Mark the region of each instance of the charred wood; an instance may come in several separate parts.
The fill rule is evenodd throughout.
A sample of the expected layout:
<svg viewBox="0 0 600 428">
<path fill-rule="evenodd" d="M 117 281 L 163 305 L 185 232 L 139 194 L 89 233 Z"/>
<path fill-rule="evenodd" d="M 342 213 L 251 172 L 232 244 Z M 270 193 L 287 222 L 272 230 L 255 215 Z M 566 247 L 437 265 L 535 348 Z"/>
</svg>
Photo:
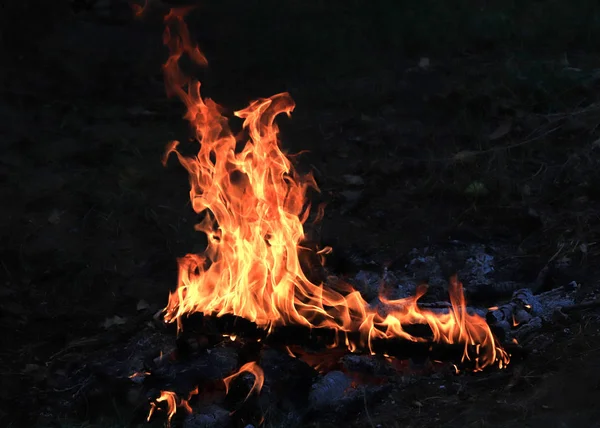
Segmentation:
<svg viewBox="0 0 600 428">
<path fill-rule="evenodd" d="M 283 350 L 292 345 L 301 346 L 308 350 L 321 351 L 330 348 L 333 343 L 345 347 L 346 340 L 356 344 L 361 343 L 360 332 L 340 332 L 332 329 L 316 328 L 310 329 L 306 327 L 294 325 L 274 327 L 270 333 L 258 327 L 253 323 L 231 316 L 217 317 L 204 317 L 203 322 L 212 325 L 206 330 L 211 331 L 220 331 L 221 340 L 229 340 L 227 336 L 236 335 L 236 341 L 240 341 L 241 350 L 245 343 L 257 342 L 269 347 Z M 371 352 L 401 359 L 410 359 L 416 362 L 420 362 L 428 360 L 437 360 L 451 362 L 468 369 L 471 363 L 464 361 L 465 344 L 434 343 L 432 333 L 429 327 L 423 324 L 405 325 L 404 330 L 423 340 L 413 341 L 400 338 L 371 340 L 371 350 L 366 344 L 354 351 L 358 354 L 367 354 Z M 466 346 L 467 354 L 475 358 L 477 346 Z M 184 334 L 190 335 L 197 334 L 198 327 L 187 333 L 184 322 Z M 512 352 L 519 354 L 518 347 L 508 345 Z M 213 336 L 212 341 L 219 341 L 219 337 Z M 438 310 L 447 310 L 445 307 Z"/>
<path fill-rule="evenodd" d="M 510 301 L 500 306 L 490 309 L 486 315 L 486 320 L 504 340 L 516 339 L 520 341 L 527 338 L 531 333 L 541 328 L 547 322 L 553 321 L 562 308 L 573 307 L 573 299 L 570 295 L 574 288 L 574 283 L 569 285 L 538 294 L 528 288 L 515 291 Z"/>
</svg>

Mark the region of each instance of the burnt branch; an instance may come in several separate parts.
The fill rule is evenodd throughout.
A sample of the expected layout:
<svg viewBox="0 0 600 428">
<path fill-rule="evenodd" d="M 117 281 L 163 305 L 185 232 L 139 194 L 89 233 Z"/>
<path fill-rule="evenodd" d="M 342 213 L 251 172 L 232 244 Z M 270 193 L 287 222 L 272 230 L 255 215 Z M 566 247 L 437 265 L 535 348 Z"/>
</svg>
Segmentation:
<svg viewBox="0 0 600 428">
<path fill-rule="evenodd" d="M 331 329 L 319 328 L 310 329 L 303 326 L 294 325 L 274 327 L 270 333 L 248 321 L 234 316 L 204 317 L 185 318 L 181 342 L 199 341 L 212 346 L 233 336 L 244 345 L 256 344 L 281 349 L 291 346 L 299 346 L 315 352 L 323 351 L 335 344 L 343 348 L 347 341 L 357 344 L 361 343 L 360 332 L 351 332 L 345 333 Z M 353 352 L 357 354 L 367 354 L 373 352 L 379 355 L 384 355 L 403 360 L 409 359 L 416 362 L 431 360 L 444 361 L 458 365 L 466 369 L 474 368 L 476 363 L 477 345 L 467 346 L 463 344 L 434 343 L 432 330 L 424 324 L 403 325 L 404 330 L 421 339 L 421 341 L 413 341 L 401 338 L 385 339 L 373 339 L 371 343 L 360 346 Z M 508 352 L 518 358 L 522 353 L 519 347 L 508 344 Z M 251 352 L 247 359 L 253 359 L 259 348 L 255 352 Z M 194 325 L 190 325 L 192 320 Z"/>
</svg>

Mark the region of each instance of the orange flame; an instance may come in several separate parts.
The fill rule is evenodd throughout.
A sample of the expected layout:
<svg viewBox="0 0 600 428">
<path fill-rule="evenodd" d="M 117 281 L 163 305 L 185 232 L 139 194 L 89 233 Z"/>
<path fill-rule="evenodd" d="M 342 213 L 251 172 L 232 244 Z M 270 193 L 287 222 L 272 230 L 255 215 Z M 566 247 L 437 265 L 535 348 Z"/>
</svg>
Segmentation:
<svg viewBox="0 0 600 428">
<path fill-rule="evenodd" d="M 255 362 L 250 362 L 245 364 L 235 373 L 223 379 L 227 394 L 229 391 L 230 383 L 238 376 L 245 372 L 250 373 L 255 377 L 254 382 L 252 387 L 246 397 L 246 401 L 253 392 L 259 393 L 262 389 L 264 382 L 264 373 L 261 367 Z"/>
<path fill-rule="evenodd" d="M 135 379 L 141 377 L 143 377 L 151 375 L 151 373 L 147 371 L 143 371 L 145 372 L 135 372 L 129 376 L 129 379 Z"/>
<path fill-rule="evenodd" d="M 143 16 L 148 6 L 148 0 L 144 0 L 143 4 L 131 3 L 130 2 L 130 6 L 133 12 L 135 17 L 140 18 Z"/>
<path fill-rule="evenodd" d="M 188 398 L 184 399 L 177 396 L 177 394 L 171 391 L 161 391 L 160 396 L 155 401 L 150 403 L 151 407 L 147 419 L 148 423 L 153 415 L 158 408 L 158 403 L 162 402 L 166 402 L 167 406 L 167 414 L 168 418 L 167 423 L 167 427 L 170 427 L 171 420 L 177 411 L 177 407 L 182 407 L 187 413 L 192 413 L 192 409 L 188 402 L 193 396 L 198 394 L 198 387 L 190 392 Z"/>
<path fill-rule="evenodd" d="M 450 299 L 452 306 L 446 314 L 420 308 L 416 302 L 427 290 L 421 286 L 414 297 L 384 302 L 389 307 L 386 315 L 370 307 L 360 293 L 349 286 L 343 291 L 337 291 L 322 284 L 313 284 L 302 270 L 298 254 L 299 245 L 305 236 L 303 226 L 309 215 L 310 205 L 307 201 L 307 190 L 318 189 L 312 174 L 302 175 L 297 173 L 278 145 L 278 129 L 274 118 L 281 113 L 290 115 L 295 105 L 289 94 L 283 93 L 251 102 L 248 107 L 234 113 L 242 120 L 247 137 L 243 140 L 233 135 L 219 106 L 210 99 L 203 99 L 200 94 L 200 82 L 190 80 L 180 69 L 178 61 L 184 53 L 198 64 L 205 65 L 207 60 L 192 40 L 183 19 L 185 10 L 172 10 L 165 18 L 164 42 L 172 52 L 164 67 L 168 95 L 177 95 L 187 106 L 186 119 L 190 122 L 200 145 L 196 156 L 184 156 L 177 149 L 179 143 L 175 141 L 168 145 L 163 162 L 173 153 L 189 173 L 190 197 L 194 211 L 205 216 L 195 229 L 207 235 L 208 243 L 203 255 L 189 254 L 179 260 L 179 277 L 177 290 L 170 294 L 164 317 L 167 322 L 177 321 L 180 328 L 182 316 L 196 312 L 219 316 L 230 314 L 245 318 L 270 331 L 275 326 L 297 324 L 312 328 L 328 328 L 343 332 L 360 332 L 361 339 L 357 344 L 346 340 L 348 348 L 369 347 L 374 339 L 401 338 L 413 341 L 425 341 L 403 330 L 407 324 L 426 324 L 431 328 L 436 342 L 465 344 L 464 358 L 472 358 L 467 352 L 469 346 L 476 346 L 475 370 L 494 364 L 505 366 L 510 359 L 497 342 L 483 318 L 467 313 L 462 284 L 453 278 L 450 283 Z"/>
</svg>

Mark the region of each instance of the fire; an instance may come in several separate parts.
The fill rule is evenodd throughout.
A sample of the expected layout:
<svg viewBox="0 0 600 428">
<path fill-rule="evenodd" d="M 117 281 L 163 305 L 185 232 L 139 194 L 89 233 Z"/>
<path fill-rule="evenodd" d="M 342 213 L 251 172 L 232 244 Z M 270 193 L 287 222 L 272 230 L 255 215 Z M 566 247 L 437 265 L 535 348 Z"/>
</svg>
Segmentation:
<svg viewBox="0 0 600 428">
<path fill-rule="evenodd" d="M 144 13 L 147 7 L 147 0 L 145 0 L 143 4 L 143 5 L 138 4 L 136 3 L 132 3 L 131 6 L 133 12 L 136 17 L 140 18 Z"/>
<path fill-rule="evenodd" d="M 149 421 L 154 413 L 158 408 L 158 403 L 165 402 L 167 405 L 167 426 L 170 427 L 170 422 L 177 411 L 177 407 L 182 407 L 187 413 L 192 413 L 192 409 L 189 402 L 193 395 L 198 395 L 198 390 L 197 388 L 190 392 L 188 398 L 184 399 L 177 396 L 177 394 L 171 391 L 161 391 L 159 396 L 151 405 L 149 413 L 146 420 Z"/>
<path fill-rule="evenodd" d="M 253 385 L 247 395 L 246 400 L 253 392 L 260 393 L 264 383 L 264 373 L 261 367 L 255 362 L 250 362 L 245 364 L 235 373 L 223 379 L 227 394 L 229 391 L 230 383 L 238 376 L 245 372 L 250 373 L 255 377 Z"/>
<path fill-rule="evenodd" d="M 450 282 L 449 294 L 452 306 L 446 314 L 420 308 L 417 303 L 426 290 L 420 287 L 415 297 L 383 302 L 388 306 L 385 315 L 371 308 L 358 291 L 348 285 L 342 290 L 311 282 L 302 270 L 298 253 L 304 236 L 303 226 L 311 213 L 306 192 L 319 189 L 312 174 L 300 175 L 279 147 L 278 128 L 274 119 L 281 114 L 290 115 L 295 106 L 289 94 L 283 93 L 251 102 L 248 107 L 234 114 L 243 120 L 244 137 L 234 137 L 220 107 L 210 99 L 203 99 L 200 94 L 200 82 L 189 79 L 179 67 L 179 60 L 184 54 L 199 65 L 206 65 L 206 59 L 191 38 L 183 19 L 186 10 L 173 9 L 165 18 L 164 42 L 171 52 L 164 68 L 167 92 L 180 98 L 187 107 L 186 118 L 192 126 L 199 146 L 196 156 L 185 156 L 178 151 L 178 141 L 169 142 L 163 162 L 173 153 L 189 174 L 190 198 L 194 211 L 204 217 L 194 228 L 207 236 L 208 244 L 203 254 L 189 254 L 179 260 L 178 288 L 170 296 L 165 312 L 165 321 L 179 323 L 184 315 L 197 312 L 219 316 L 230 314 L 245 318 L 268 330 L 281 325 L 297 324 L 312 328 L 328 328 L 345 333 L 360 332 L 361 339 L 356 343 L 346 340 L 348 348 L 369 347 L 374 339 L 403 338 L 412 341 L 426 340 L 410 334 L 402 327 L 411 324 L 426 324 L 431 328 L 434 341 L 465 345 L 464 358 L 475 358 L 476 370 L 496 363 L 502 368 L 510 359 L 497 342 L 484 319 L 467 312 L 462 285 L 455 277 Z M 476 347 L 476 356 L 467 352 L 467 347 Z M 326 247 L 321 255 L 331 250 Z"/>
<path fill-rule="evenodd" d="M 189 392 L 187 399 L 179 397 L 174 391 L 160 391 L 160 396 L 150 403 L 150 409 L 147 418 L 148 423 L 156 411 L 160 410 L 159 403 L 166 402 L 167 423 L 167 427 L 170 427 L 171 421 L 174 416 L 177 412 L 177 408 L 183 408 L 189 414 L 193 413 L 193 410 L 189 403 L 192 397 L 199 394 L 199 390 L 197 386 L 195 389 Z M 258 394 L 262 389 L 264 382 L 264 373 L 261 367 L 255 362 L 250 362 L 245 364 L 235 373 L 223 379 L 226 395 L 229 391 L 231 382 L 240 375 L 244 373 L 251 373 L 254 377 L 254 381 L 252 386 L 246 397 L 247 400 L 253 392 Z M 141 374 L 135 373 L 129 377 L 133 378 Z"/>
</svg>

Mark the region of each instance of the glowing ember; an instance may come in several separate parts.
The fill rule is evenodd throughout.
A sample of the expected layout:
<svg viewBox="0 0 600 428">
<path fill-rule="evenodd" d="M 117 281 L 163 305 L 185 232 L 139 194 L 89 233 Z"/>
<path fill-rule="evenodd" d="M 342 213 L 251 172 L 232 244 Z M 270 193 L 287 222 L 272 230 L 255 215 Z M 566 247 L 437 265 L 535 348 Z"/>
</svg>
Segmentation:
<svg viewBox="0 0 600 428">
<path fill-rule="evenodd" d="M 195 156 L 183 156 L 177 149 L 179 143 L 175 141 L 168 145 L 164 159 L 174 153 L 189 173 L 190 194 L 193 210 L 205 216 L 195 229 L 206 234 L 209 242 L 203 254 L 189 254 L 179 260 L 179 277 L 177 290 L 171 294 L 165 312 L 165 321 L 180 323 L 182 316 L 197 312 L 219 316 L 230 314 L 245 318 L 268 330 L 280 325 L 297 324 L 312 328 L 326 328 L 345 333 L 360 332 L 361 339 L 355 343 L 345 340 L 351 351 L 359 347 L 370 347 L 374 339 L 402 338 L 412 341 L 425 341 L 404 330 L 403 325 L 424 324 L 430 327 L 436 342 L 465 345 L 464 358 L 474 358 L 475 371 L 492 364 L 502 367 L 509 362 L 508 356 L 495 339 L 483 317 L 467 313 L 462 284 L 455 278 L 451 279 L 449 289 L 451 308 L 446 314 L 419 308 L 417 302 L 427 288 L 419 288 L 415 297 L 383 302 L 388 306 L 384 315 L 371 308 L 359 293 L 348 285 L 343 292 L 310 281 L 302 270 L 298 254 L 304 235 L 303 225 L 311 212 L 306 191 L 318 188 L 312 176 L 297 173 L 278 145 L 278 128 L 274 121 L 281 112 L 290 115 L 295 105 L 289 94 L 283 93 L 255 101 L 234 115 L 242 119 L 246 137 L 237 139 L 228 128 L 228 120 L 214 101 L 200 97 L 200 82 L 190 80 L 180 69 L 178 61 L 185 54 L 198 64 L 205 65 L 207 60 L 192 41 L 183 19 L 184 10 L 172 10 L 165 18 L 164 42 L 170 50 L 170 56 L 164 67 L 168 95 L 177 95 L 187 106 L 186 118 L 194 128 L 199 149 Z M 468 347 L 476 347 L 475 355 L 469 355 Z M 250 372 L 258 366 L 243 366 Z"/>
</svg>

